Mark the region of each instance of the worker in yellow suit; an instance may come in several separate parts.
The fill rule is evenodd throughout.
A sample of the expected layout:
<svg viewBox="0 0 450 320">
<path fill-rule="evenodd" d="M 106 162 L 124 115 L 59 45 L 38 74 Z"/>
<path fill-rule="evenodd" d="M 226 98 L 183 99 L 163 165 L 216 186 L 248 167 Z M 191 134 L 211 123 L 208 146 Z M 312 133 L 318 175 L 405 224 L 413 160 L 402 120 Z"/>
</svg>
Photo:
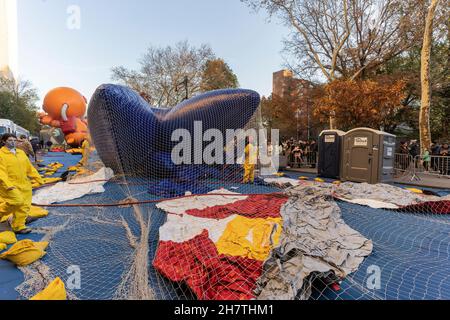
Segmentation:
<svg viewBox="0 0 450 320">
<path fill-rule="evenodd" d="M 258 152 L 256 147 L 252 144 L 253 140 L 251 136 L 249 136 L 246 140 L 245 154 L 244 169 L 244 179 L 243 183 L 254 183 L 255 175 L 255 170 L 257 162 L 257 156 Z"/>
<path fill-rule="evenodd" d="M 3 146 L 0 150 L 0 217 L 13 214 L 11 225 L 13 231 L 18 234 L 29 234 L 32 230 L 26 227 L 26 220 L 30 212 L 32 199 L 32 180 L 42 186 L 43 180 L 36 169 L 32 165 L 27 155 L 21 150 L 16 148 L 16 137 L 11 134 L 4 134 L 1 139 Z"/>
</svg>

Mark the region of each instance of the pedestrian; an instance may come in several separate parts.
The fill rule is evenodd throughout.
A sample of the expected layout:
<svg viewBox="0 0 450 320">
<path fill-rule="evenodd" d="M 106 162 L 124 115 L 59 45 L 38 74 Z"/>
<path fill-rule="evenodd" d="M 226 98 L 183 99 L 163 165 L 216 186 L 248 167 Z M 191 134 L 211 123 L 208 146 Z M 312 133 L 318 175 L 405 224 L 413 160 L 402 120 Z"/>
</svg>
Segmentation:
<svg viewBox="0 0 450 320">
<path fill-rule="evenodd" d="M 317 163 L 318 145 L 316 141 L 313 139 L 310 144 L 310 149 L 312 162 L 311 164 L 312 168 L 316 168 L 317 164 Z"/>
<path fill-rule="evenodd" d="M 403 172 L 404 171 L 410 166 L 410 152 L 408 147 L 408 143 L 406 141 L 402 141 L 400 145 L 400 149 L 399 150 L 400 156 L 398 160 L 400 162 L 399 166 Z"/>
<path fill-rule="evenodd" d="M 300 145 L 296 145 L 292 152 L 294 156 L 294 165 L 297 164 L 299 168 L 303 162 L 302 158 L 303 154 L 303 150 L 302 150 Z"/>
<path fill-rule="evenodd" d="M 440 160 L 441 164 L 440 166 L 440 170 L 442 175 L 449 175 L 450 163 L 450 156 L 449 144 L 445 143 L 447 144 L 443 144 L 440 151 L 440 156 L 442 157 Z"/>
<path fill-rule="evenodd" d="M 17 143 L 16 145 L 17 149 L 19 149 L 25 152 L 25 154 L 29 157 L 33 157 L 35 156 L 32 145 L 31 144 L 25 135 L 21 135 L 19 139 L 17 139 Z"/>
<path fill-rule="evenodd" d="M 425 172 L 428 172 L 430 170 L 431 158 L 431 149 L 426 149 L 423 154 L 422 156 L 423 166 L 425 170 Z"/>
<path fill-rule="evenodd" d="M 413 158 L 414 159 L 418 156 L 420 152 L 419 151 L 419 146 L 417 142 L 417 140 L 411 140 L 409 150 L 410 150 L 410 154 Z"/>
<path fill-rule="evenodd" d="M 50 152 L 53 145 L 54 144 L 50 141 L 47 141 L 46 143 L 47 151 L 49 151 Z"/>
<path fill-rule="evenodd" d="M 34 154 L 35 162 L 37 162 L 37 153 L 40 149 L 40 144 L 39 139 L 35 138 L 33 138 L 30 143 L 31 143 L 33 150 Z"/>
<path fill-rule="evenodd" d="M 434 171 L 439 171 L 439 162 L 438 158 L 440 154 L 440 150 L 441 146 L 437 143 L 432 143 L 431 148 L 431 169 Z"/>
</svg>

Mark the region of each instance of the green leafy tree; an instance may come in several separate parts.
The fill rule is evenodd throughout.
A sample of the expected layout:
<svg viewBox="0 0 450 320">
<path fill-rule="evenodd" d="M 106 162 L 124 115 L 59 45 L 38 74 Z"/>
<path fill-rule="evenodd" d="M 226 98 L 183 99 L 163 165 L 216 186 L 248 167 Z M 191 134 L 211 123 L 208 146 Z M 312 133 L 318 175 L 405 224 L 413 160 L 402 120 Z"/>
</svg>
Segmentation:
<svg viewBox="0 0 450 320">
<path fill-rule="evenodd" d="M 18 81 L 0 77 L 0 118 L 8 119 L 20 126 L 28 130 L 33 134 L 38 134 L 40 127 L 37 114 L 38 108 L 36 104 L 38 100 L 38 96 L 35 89 L 29 81 Z"/>
</svg>

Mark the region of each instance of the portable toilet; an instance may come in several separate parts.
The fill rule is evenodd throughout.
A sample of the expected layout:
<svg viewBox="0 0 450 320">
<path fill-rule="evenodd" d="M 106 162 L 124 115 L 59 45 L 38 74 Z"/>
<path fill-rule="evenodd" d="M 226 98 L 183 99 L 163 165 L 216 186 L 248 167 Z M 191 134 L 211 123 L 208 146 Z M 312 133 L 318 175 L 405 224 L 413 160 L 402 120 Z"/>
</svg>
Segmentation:
<svg viewBox="0 0 450 320">
<path fill-rule="evenodd" d="M 349 131 L 344 137 L 344 143 L 343 148 L 344 152 L 342 174 L 341 178 L 343 181 L 362 182 L 373 184 L 392 181 L 394 173 L 394 166 L 396 139 L 395 135 L 390 134 L 376 130 L 367 128 L 360 128 Z"/>
<path fill-rule="evenodd" d="M 343 139 L 345 132 L 338 130 L 325 130 L 320 134 L 319 139 L 318 147 L 319 147 L 318 170 L 318 175 L 321 177 L 333 179 L 340 179 L 341 173 L 343 150 L 342 152 L 343 144 Z"/>
</svg>

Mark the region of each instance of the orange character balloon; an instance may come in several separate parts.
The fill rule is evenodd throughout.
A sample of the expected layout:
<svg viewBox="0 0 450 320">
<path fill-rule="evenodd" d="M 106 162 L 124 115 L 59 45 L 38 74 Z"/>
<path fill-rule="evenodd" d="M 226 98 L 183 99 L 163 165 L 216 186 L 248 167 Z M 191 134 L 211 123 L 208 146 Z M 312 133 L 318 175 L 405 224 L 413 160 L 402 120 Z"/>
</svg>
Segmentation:
<svg viewBox="0 0 450 320">
<path fill-rule="evenodd" d="M 51 90 L 44 99 L 43 108 L 46 113 L 40 113 L 41 124 L 60 128 L 64 134 L 67 144 L 73 147 L 80 147 L 82 142 L 86 139 L 88 135 L 87 122 L 84 117 L 87 109 L 87 99 L 80 93 L 72 88 L 61 87 Z"/>
</svg>

